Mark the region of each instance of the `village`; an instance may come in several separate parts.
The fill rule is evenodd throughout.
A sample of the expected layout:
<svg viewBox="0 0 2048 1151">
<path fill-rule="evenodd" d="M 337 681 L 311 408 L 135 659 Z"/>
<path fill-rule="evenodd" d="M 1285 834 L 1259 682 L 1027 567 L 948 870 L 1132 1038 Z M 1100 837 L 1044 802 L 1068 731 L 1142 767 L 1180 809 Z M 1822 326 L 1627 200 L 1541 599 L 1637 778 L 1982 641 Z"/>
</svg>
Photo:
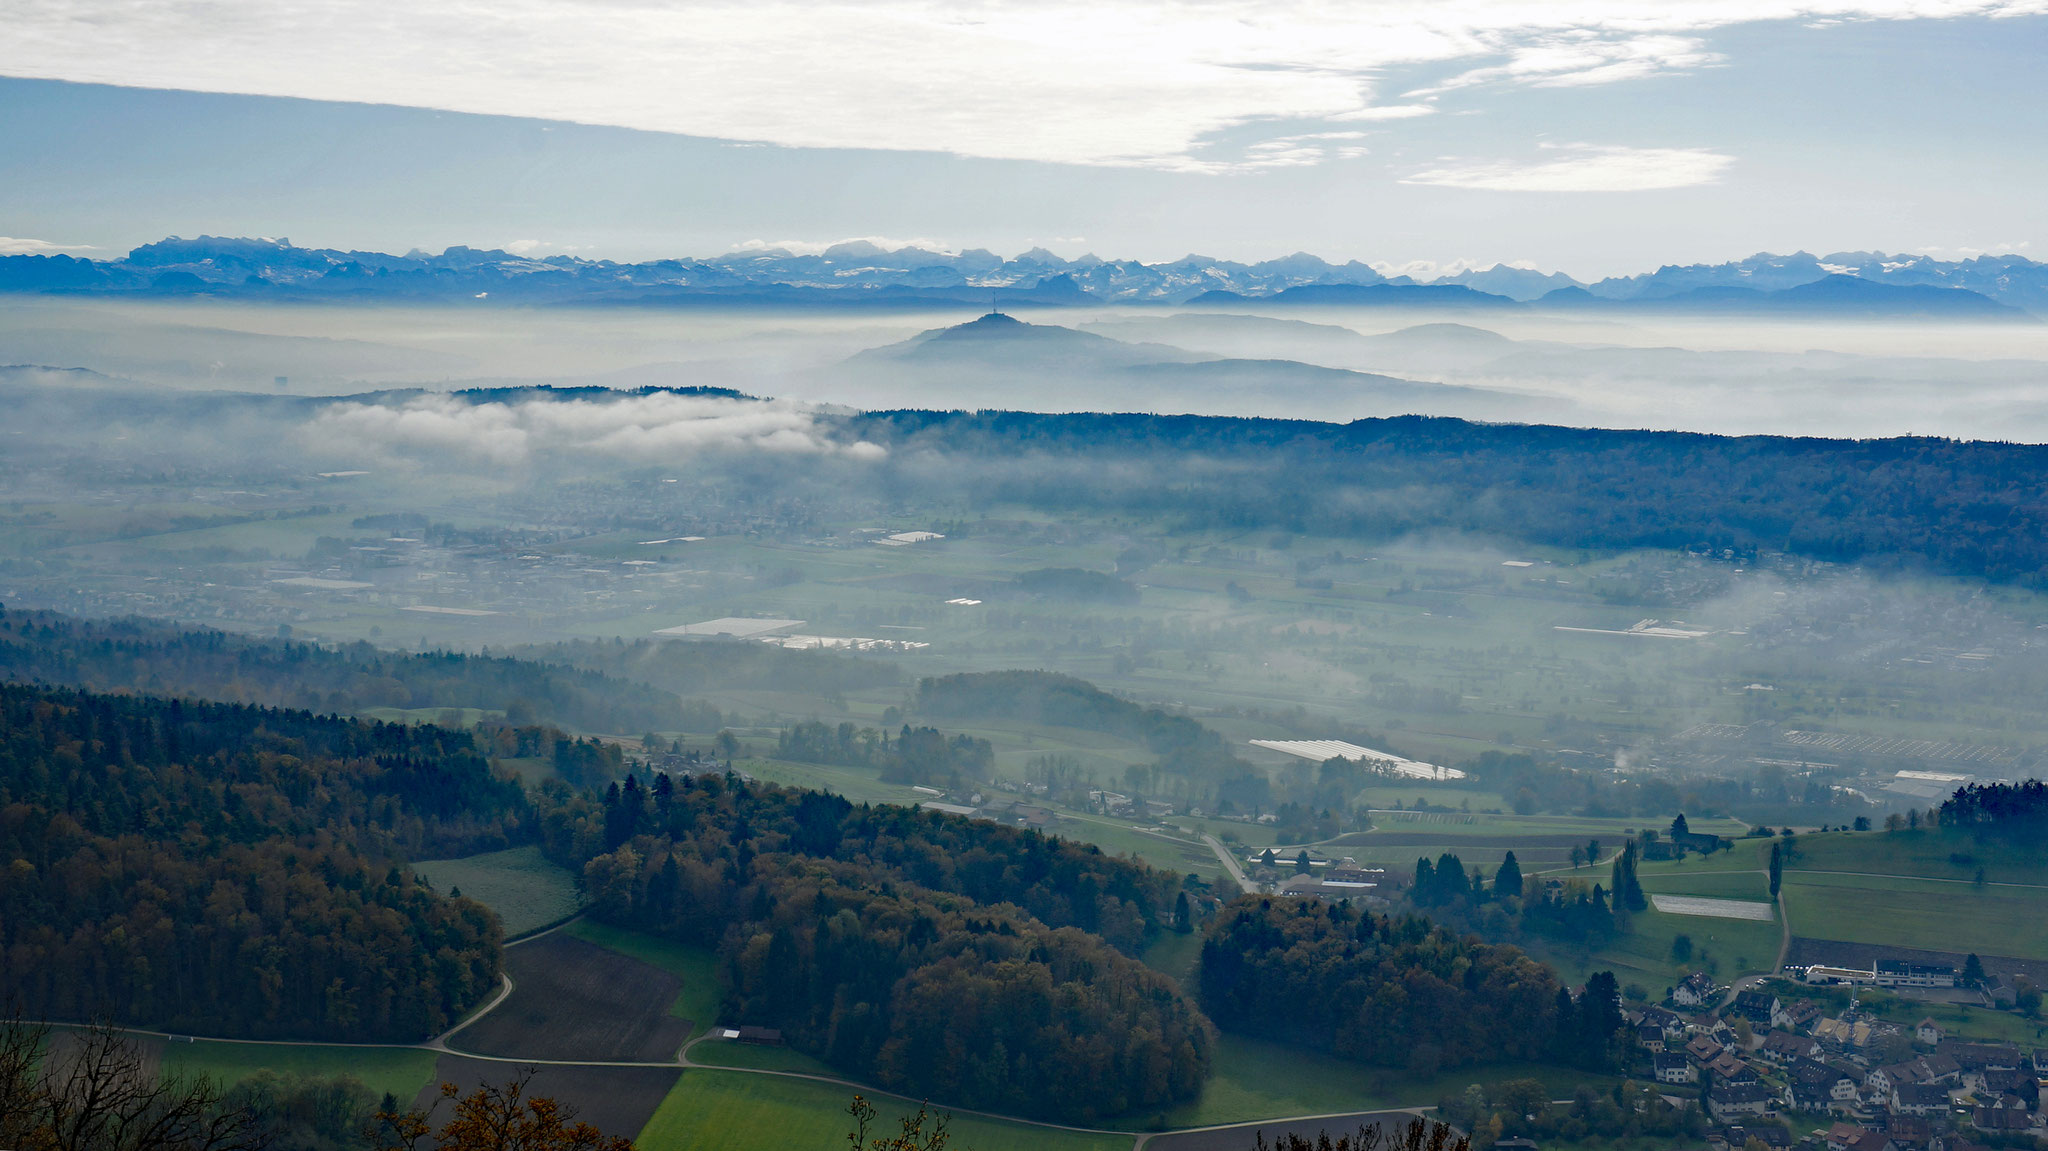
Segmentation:
<svg viewBox="0 0 2048 1151">
<path fill-rule="evenodd" d="M 2048 1081 L 2048 1045 L 1974 1041 L 1955 1036 L 1929 1016 L 1909 1025 L 1858 1004 L 1865 987 L 1889 991 L 1962 990 L 1963 978 L 1954 968 L 1880 960 L 1869 969 L 1815 968 L 1745 987 L 1723 987 L 1697 971 L 1669 990 L 1664 1005 L 1645 1005 L 1627 1012 L 1634 1034 L 1636 1068 L 1664 1089 L 1699 1101 L 1711 1121 L 1710 1144 L 1717 1149 L 1800 1148 L 1831 1151 L 1976 1151 L 1980 1148 L 2030 1146 L 2045 1133 L 2039 1098 Z"/>
</svg>

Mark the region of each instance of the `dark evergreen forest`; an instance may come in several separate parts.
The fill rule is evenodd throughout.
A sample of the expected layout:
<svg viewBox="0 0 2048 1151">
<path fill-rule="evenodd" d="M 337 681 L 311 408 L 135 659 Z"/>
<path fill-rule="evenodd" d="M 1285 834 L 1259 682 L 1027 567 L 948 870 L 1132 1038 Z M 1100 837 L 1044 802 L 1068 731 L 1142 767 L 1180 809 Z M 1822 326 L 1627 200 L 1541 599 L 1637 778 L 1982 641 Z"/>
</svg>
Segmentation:
<svg viewBox="0 0 2048 1151">
<path fill-rule="evenodd" d="M 2048 576 L 2048 446 L 1907 437 L 1857 441 L 1512 425 L 1412 416 L 1334 424 L 1313 421 L 1129 414 L 895 411 L 853 417 L 848 430 L 887 447 L 906 483 L 927 468 L 976 506 L 1020 505 L 1051 511 L 1141 516 L 1194 529 L 1283 530 L 1323 536 L 1386 539 L 1414 532 L 1473 532 L 1559 547 L 1770 550 L 1830 561 L 1930 568 L 1950 573 L 2039 586 Z"/>
<path fill-rule="evenodd" d="M 544 799 L 540 819 L 549 853 L 580 868 L 600 919 L 720 949 L 728 1006 L 737 1020 L 780 1028 L 795 1047 L 889 1087 L 970 1106 L 1074 1121 L 1167 1104 L 1193 1095 L 1207 1076 L 1212 1042 L 1208 1022 L 1171 981 L 1131 958 L 1171 918 L 1178 887 L 1175 877 L 1082 845 L 1025 830 L 892 806 L 854 806 L 837 797 L 707 776 L 612 788 L 601 802 L 559 791 Z"/>
<path fill-rule="evenodd" d="M 674 693 L 598 672 L 554 663 L 452 652 L 406 653 L 384 651 L 363 642 L 340 647 L 241 636 L 144 620 L 84 621 L 51 612 L 0 611 L 0 679 L 75 685 L 97 691 L 128 691 L 342 713 L 376 707 L 466 707 L 510 712 L 523 722 L 549 721 L 585 731 L 701 730 L 707 728 Z M 720 718 L 712 708 L 707 730 L 717 730 Z"/>
<path fill-rule="evenodd" d="M 1198 975 L 1202 1004 L 1218 1025 L 1380 1066 L 1405 1068 L 1427 1076 L 1440 1069 L 1492 1062 L 1555 1059 L 1596 1070 L 1611 1066 L 1620 1048 L 1620 993 L 1612 974 L 1598 974 L 1576 998 L 1547 967 L 1514 948 L 1463 937 L 1418 916 L 1393 917 L 1307 898 L 1246 897 L 1225 908 L 1208 927 Z"/>
<path fill-rule="evenodd" d="M 0 942 L 9 993 L 24 1011 L 54 1019 L 112 1018 L 122 1022 L 235 1037 L 414 1041 L 442 1030 L 497 986 L 500 934 L 494 915 L 474 901 L 445 898 L 413 880 L 401 861 L 412 854 L 455 854 L 503 845 L 522 820 L 527 804 L 516 783 L 493 775 L 464 732 L 367 723 L 297 712 L 0 684 Z"/>
</svg>

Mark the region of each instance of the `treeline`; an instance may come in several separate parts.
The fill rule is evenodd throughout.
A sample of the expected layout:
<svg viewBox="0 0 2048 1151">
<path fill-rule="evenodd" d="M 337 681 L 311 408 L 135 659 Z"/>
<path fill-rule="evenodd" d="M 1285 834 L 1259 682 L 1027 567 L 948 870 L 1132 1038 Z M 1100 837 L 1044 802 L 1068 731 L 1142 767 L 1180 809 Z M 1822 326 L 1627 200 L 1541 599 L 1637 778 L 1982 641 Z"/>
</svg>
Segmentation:
<svg viewBox="0 0 2048 1151">
<path fill-rule="evenodd" d="M 1648 909 L 1648 900 L 1637 878 L 1639 843 L 1630 839 L 1612 861 L 1608 885 L 1580 881 L 1528 883 L 1513 852 L 1509 850 L 1489 883 L 1479 867 L 1467 868 L 1455 853 L 1444 852 L 1437 860 L 1418 859 L 1408 897 L 1410 904 L 1494 940 L 1519 940 L 1531 935 L 1594 948 L 1630 931 L 1632 914 Z M 1601 852 L 1598 841 L 1589 841 L 1585 848 L 1573 847 L 1573 861 L 1596 861 Z"/>
<path fill-rule="evenodd" d="M 553 722 L 583 731 L 718 730 L 722 718 L 714 707 L 683 702 L 675 693 L 596 671 L 556 663 L 451 652 L 393 653 L 362 643 L 333 647 L 196 630 L 142 620 L 84 621 L 49 612 L 0 611 L 0 679 L 67 684 L 98 691 L 122 691 L 201 698 L 344 714 L 372 708 L 475 708 L 507 712 L 513 723 Z"/>
<path fill-rule="evenodd" d="M 230 1037 L 412 1042 L 442 1030 L 498 985 L 499 931 L 494 915 L 474 901 L 445 898 L 418 883 L 401 864 L 408 855 L 455 854 L 503 846 L 522 824 L 528 805 L 516 782 L 494 775 L 465 732 L 370 723 L 246 706 L 93 694 L 65 688 L 0 684 L 0 944 L 9 992 L 26 1012 L 57 1020 L 109 1016 L 127 1023 Z"/>
<path fill-rule="evenodd" d="M 1439 1100 L 1437 1114 L 1445 1121 L 1471 1133 L 1476 1147 L 1489 1148 L 1507 1138 L 1527 1138 L 1543 1143 L 1587 1140 L 1654 1139 L 1691 1144 L 1701 1141 L 1709 1125 L 1706 1113 L 1691 1100 L 1674 1106 L 1653 1087 L 1625 1081 L 1602 1093 L 1584 1085 L 1576 1089 L 1568 1102 L 1553 1102 L 1553 1093 L 1541 1080 L 1525 1078 L 1468 1087 L 1462 1094 Z"/>
<path fill-rule="evenodd" d="M 1598 818 L 1657 816 L 1684 809 L 1706 817 L 1741 813 L 1754 821 L 1822 822 L 1870 814 L 1876 809 L 1820 772 L 1799 780 L 1787 780 L 1782 771 L 1765 770 L 1748 779 L 1701 776 L 1617 776 L 1546 762 L 1530 754 L 1486 751 L 1465 766 L 1475 783 L 1504 796 L 1517 813 L 1552 812 L 1581 814 Z"/>
<path fill-rule="evenodd" d="M 2037 778 L 2018 783 L 1968 784 L 1961 787 L 1939 808 L 1939 825 L 1957 827 L 2038 844 L 2048 829 L 2048 786 Z"/>
<path fill-rule="evenodd" d="M 571 666 L 644 683 L 683 696 L 722 690 L 768 690 L 827 697 L 898 683 L 904 678 L 901 669 L 889 662 L 825 650 L 793 650 L 760 643 L 707 641 L 580 641 L 509 648 L 508 653 L 524 659 Z M 715 731 L 718 725 L 699 726 L 680 730 Z"/>
<path fill-rule="evenodd" d="M 802 762 L 879 768 L 884 782 L 961 787 L 965 780 L 987 780 L 995 761 L 991 741 L 963 734 L 949 736 L 933 728 L 904 725 L 893 742 L 886 731 L 842 722 L 835 727 L 812 719 L 797 724 L 778 735 L 777 757 Z"/>
<path fill-rule="evenodd" d="M 632 778 L 599 801 L 550 788 L 540 818 L 549 854 L 581 870 L 596 918 L 718 949 L 728 1013 L 735 1020 L 780 1028 L 793 1047 L 896 1090 L 967 1106 L 1078 1121 L 1170 1103 L 1195 1095 L 1208 1073 L 1212 1043 L 1208 1022 L 1171 981 L 1131 958 L 1171 917 L 1178 890 L 1173 877 L 1085 846 L 1024 830 L 899 807 L 853 806 L 841 798 L 712 776 L 659 778 L 649 787 Z"/>
<path fill-rule="evenodd" d="M 1197 778 L 1242 771 L 1246 768 L 1219 734 L 1192 718 L 1124 699 L 1073 676 L 1045 671 L 1003 671 L 980 673 L 963 673 L 920 680 L 915 708 L 922 715 L 946 718 L 1007 718 L 1105 733 L 1141 744 L 1160 758 L 1160 769 Z"/>
<path fill-rule="evenodd" d="M 903 483 L 930 473 L 933 451 L 958 463 L 942 471 L 950 494 L 971 504 L 1170 519 L 1190 530 L 1282 530 L 1323 537 L 1389 539 L 1420 531 L 1467 531 L 1568 548 L 1708 548 L 1784 552 L 1828 561 L 1918 565 L 1958 574 L 2039 586 L 2048 575 L 2048 446 L 1910 437 L 1847 440 L 1527 426 L 1411 416 L 1337 424 L 1295 420 L 1129 414 L 895 411 L 851 417 L 846 432 L 892 449 L 882 467 L 904 470 Z"/>
<path fill-rule="evenodd" d="M 1381 916 L 1340 903 L 1284 897 L 1244 897 L 1224 909 L 1207 927 L 1198 973 L 1202 1006 L 1220 1027 L 1314 1048 L 1361 1062 L 1431 1074 L 1443 1068 L 1515 1060 L 1557 1060 L 1593 1070 L 1611 1067 L 1622 1051 L 1620 997 L 1612 974 L 1597 973 L 1576 998 L 1548 968 L 1513 947 L 1481 942 L 1414 916 Z"/>
</svg>

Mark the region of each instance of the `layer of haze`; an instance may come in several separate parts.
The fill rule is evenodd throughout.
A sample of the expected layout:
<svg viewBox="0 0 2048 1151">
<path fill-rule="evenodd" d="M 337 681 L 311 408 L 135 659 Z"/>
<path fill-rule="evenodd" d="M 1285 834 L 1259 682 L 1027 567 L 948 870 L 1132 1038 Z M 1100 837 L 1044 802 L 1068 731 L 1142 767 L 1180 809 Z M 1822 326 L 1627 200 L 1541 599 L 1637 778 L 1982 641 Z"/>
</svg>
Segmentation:
<svg viewBox="0 0 2048 1151">
<path fill-rule="evenodd" d="M 0 363 L 86 370 L 146 388 L 254 391 L 303 396 L 413 387 L 435 390 L 522 383 L 728 387 L 756 396 L 853 407 L 1143 411 L 1334 420 L 1413 413 L 1590 426 L 1861 437 L 1910 434 L 2048 442 L 2048 324 L 1823 324 L 1656 317 L 1621 320 L 1517 314 L 1296 311 L 1267 316 L 1130 309 L 1027 311 L 1008 342 L 949 347 L 944 357 L 908 340 L 973 319 L 971 311 L 926 314 L 682 313 L 640 308 L 562 309 L 311 307 L 36 300 L 0 312 Z"/>
</svg>

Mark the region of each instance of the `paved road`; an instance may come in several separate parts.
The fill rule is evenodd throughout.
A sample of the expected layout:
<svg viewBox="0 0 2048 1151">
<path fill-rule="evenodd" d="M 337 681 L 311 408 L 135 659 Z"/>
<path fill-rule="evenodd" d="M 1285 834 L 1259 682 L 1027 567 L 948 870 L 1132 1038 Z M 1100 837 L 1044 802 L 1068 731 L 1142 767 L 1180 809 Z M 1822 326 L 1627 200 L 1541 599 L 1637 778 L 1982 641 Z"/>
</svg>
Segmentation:
<svg viewBox="0 0 2048 1151">
<path fill-rule="evenodd" d="M 1209 850 L 1216 853 L 1216 859 L 1237 883 L 1238 889 L 1249 895 L 1257 895 L 1259 891 L 1259 884 L 1245 877 L 1244 868 L 1237 866 L 1237 857 L 1229 853 L 1230 849 L 1223 846 L 1223 841 L 1205 831 L 1202 835 L 1202 840 L 1209 845 Z"/>
</svg>

